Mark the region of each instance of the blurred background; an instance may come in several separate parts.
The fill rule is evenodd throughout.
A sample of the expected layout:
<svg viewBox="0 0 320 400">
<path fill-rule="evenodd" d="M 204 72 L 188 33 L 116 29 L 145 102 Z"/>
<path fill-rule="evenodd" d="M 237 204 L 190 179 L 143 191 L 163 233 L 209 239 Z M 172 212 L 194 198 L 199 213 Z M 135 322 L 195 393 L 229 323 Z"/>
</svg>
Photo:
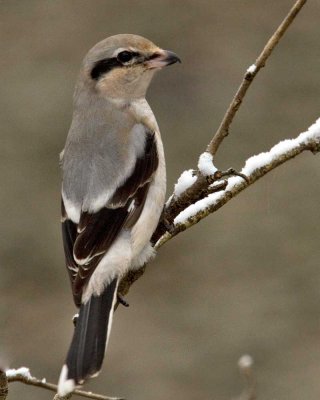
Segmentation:
<svg viewBox="0 0 320 400">
<path fill-rule="evenodd" d="M 166 151 L 169 195 L 177 178 L 184 169 L 195 168 L 198 158 L 215 131 L 247 67 L 252 64 L 268 39 L 293 4 L 293 0 L 132 1 L 80 0 L 30 1 L 1 0 L 1 195 L 1 231 L 0 235 L 1 273 L 0 358 L 9 367 L 29 366 L 35 376 L 56 382 L 72 335 L 71 317 L 75 312 L 64 262 L 60 232 L 60 173 L 57 156 L 63 147 L 71 119 L 73 88 L 83 55 L 98 41 L 115 33 L 136 33 L 147 37 L 162 47 L 176 51 L 184 62 L 160 72 L 147 95 L 161 128 Z M 231 399 L 242 391 L 243 383 L 237 369 L 237 361 L 242 354 L 249 353 L 254 358 L 259 400 L 282 399 L 318 399 L 320 394 L 320 294 L 319 239 L 320 157 L 306 153 L 276 170 L 201 223 L 166 244 L 128 295 L 130 309 L 120 308 L 116 312 L 109 350 L 100 376 L 86 385 L 86 389 L 131 400 L 164 399 Z M 319 2 L 310 0 L 297 18 L 252 86 L 234 123 L 216 158 L 216 165 L 222 169 L 232 167 L 240 169 L 247 157 L 268 149 L 282 139 L 294 137 L 313 123 L 320 114 L 320 47 Z M 10 399 L 52 399 L 53 393 L 16 383 L 10 386 Z"/>
</svg>

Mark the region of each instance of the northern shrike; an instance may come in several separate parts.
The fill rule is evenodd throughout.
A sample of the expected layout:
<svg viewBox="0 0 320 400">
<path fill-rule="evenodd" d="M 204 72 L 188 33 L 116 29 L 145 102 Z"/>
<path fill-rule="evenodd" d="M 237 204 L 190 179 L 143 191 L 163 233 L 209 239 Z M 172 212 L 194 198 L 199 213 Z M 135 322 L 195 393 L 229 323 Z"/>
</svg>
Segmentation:
<svg viewBox="0 0 320 400">
<path fill-rule="evenodd" d="M 62 193 L 62 227 L 65 256 L 75 304 L 80 308 L 70 348 L 59 379 L 59 395 L 65 395 L 100 371 L 110 333 L 119 280 L 128 270 L 140 267 L 154 255 L 150 239 L 158 223 L 165 201 L 166 179 L 164 152 L 158 125 L 145 97 L 150 82 L 156 71 L 163 67 L 180 61 L 176 54 L 162 49 L 143 37 L 129 34 L 122 34 L 107 38 L 94 46 L 84 58 L 74 94 L 74 112 L 65 147 L 60 156 L 63 174 Z"/>
</svg>

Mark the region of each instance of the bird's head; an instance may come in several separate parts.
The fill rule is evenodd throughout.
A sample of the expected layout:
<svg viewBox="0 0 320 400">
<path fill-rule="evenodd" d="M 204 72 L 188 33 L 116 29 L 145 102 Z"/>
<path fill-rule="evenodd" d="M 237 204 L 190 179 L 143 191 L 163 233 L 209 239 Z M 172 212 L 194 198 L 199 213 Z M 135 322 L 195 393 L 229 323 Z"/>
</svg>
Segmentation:
<svg viewBox="0 0 320 400">
<path fill-rule="evenodd" d="M 88 53 L 83 61 L 83 67 L 81 73 L 86 85 L 95 90 L 104 97 L 113 99 L 126 100 L 136 99 L 144 97 L 154 73 L 163 67 L 177 62 L 181 62 L 178 56 L 174 53 L 160 48 L 150 41 L 138 35 L 126 34 L 119 34 L 108 38 L 96 44 Z"/>
</svg>

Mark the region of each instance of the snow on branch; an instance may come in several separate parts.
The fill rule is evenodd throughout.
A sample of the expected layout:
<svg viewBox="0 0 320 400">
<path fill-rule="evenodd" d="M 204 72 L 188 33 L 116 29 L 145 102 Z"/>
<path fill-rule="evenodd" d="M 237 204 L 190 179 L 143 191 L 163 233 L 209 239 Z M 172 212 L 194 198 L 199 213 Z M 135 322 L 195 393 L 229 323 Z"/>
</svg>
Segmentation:
<svg viewBox="0 0 320 400">
<path fill-rule="evenodd" d="M 178 179 L 176 185 L 175 183 L 174 192 L 174 197 L 178 197 L 190 187 L 194 184 L 197 179 L 197 176 L 192 169 L 190 169 L 183 172 Z"/>
<path fill-rule="evenodd" d="M 39 379 L 31 375 L 29 368 L 22 367 L 17 369 L 9 369 L 5 371 L 6 379 L 7 377 L 7 382 L 21 382 L 25 384 L 34 386 L 49 390 L 57 393 L 57 385 L 47 382 L 45 378 Z M 77 389 L 72 393 L 79 396 L 88 398 L 96 400 L 124 400 L 116 397 L 110 397 L 103 395 L 93 393 Z M 61 400 L 66 399 L 55 396 L 55 400 Z M 2 398 L 0 397 L 1 400 L 5 400 L 5 397 Z M 0 392 L 1 395 L 1 389 Z"/>
<path fill-rule="evenodd" d="M 204 176 L 209 176 L 215 174 L 216 171 L 218 170 L 213 163 L 213 155 L 206 151 L 200 155 L 198 163 L 198 169 L 200 173 Z"/>
<path fill-rule="evenodd" d="M 33 378 L 31 375 L 29 368 L 25 367 L 21 367 L 17 369 L 9 369 L 5 371 L 6 373 L 6 375 L 9 381 L 22 380 L 29 380 Z"/>
<path fill-rule="evenodd" d="M 272 170 L 306 150 L 316 153 L 320 151 L 320 118 L 304 132 L 294 139 L 283 140 L 274 146 L 267 152 L 263 152 L 248 159 L 240 172 L 248 177 L 246 180 L 239 176 L 235 176 L 228 179 L 226 187 L 218 192 L 210 194 L 204 198 L 190 205 L 183 210 L 174 218 L 173 222 L 174 226 L 171 232 L 167 232 L 157 241 L 156 248 L 158 248 L 173 236 L 195 224 L 210 214 L 217 210 L 242 191 Z M 219 183 L 218 180 L 215 184 Z"/>
</svg>

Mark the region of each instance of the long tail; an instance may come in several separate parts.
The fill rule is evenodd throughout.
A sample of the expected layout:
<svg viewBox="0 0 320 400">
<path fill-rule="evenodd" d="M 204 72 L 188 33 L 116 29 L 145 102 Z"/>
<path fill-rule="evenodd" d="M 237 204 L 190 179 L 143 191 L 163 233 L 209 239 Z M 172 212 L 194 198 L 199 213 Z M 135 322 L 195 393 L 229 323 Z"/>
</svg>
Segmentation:
<svg viewBox="0 0 320 400">
<path fill-rule="evenodd" d="M 60 396 L 64 396 L 73 391 L 76 385 L 81 384 L 88 378 L 97 375 L 101 368 L 111 329 L 114 305 L 116 300 L 116 296 L 118 283 L 118 279 L 116 277 L 106 288 L 100 296 L 92 296 L 88 302 L 81 305 L 79 315 L 74 332 L 73 337 L 65 363 L 62 369 L 58 386 L 58 392 Z"/>
</svg>

